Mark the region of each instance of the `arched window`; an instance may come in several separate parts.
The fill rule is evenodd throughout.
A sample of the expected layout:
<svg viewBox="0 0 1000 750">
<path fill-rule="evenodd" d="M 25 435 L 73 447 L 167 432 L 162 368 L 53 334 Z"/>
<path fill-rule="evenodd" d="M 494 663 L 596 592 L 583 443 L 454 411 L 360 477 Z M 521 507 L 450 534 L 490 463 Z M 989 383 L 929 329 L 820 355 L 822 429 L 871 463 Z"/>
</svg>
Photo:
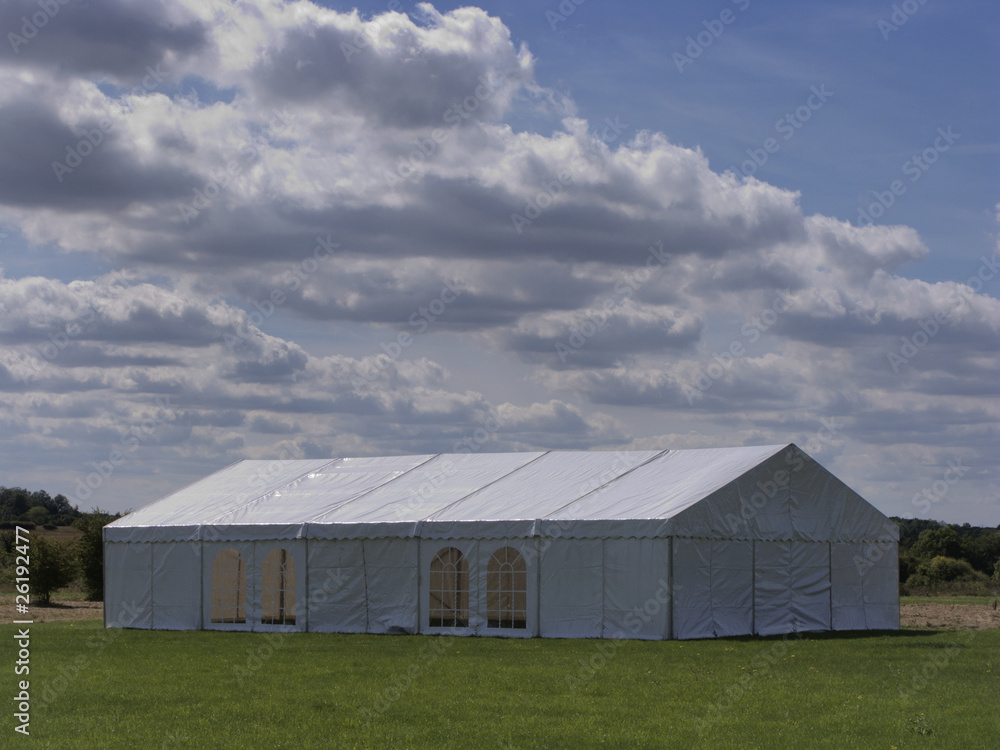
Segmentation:
<svg viewBox="0 0 1000 750">
<path fill-rule="evenodd" d="M 504 547 L 496 551 L 490 558 L 487 568 L 487 625 L 491 628 L 503 628 L 526 629 L 527 581 L 525 561 L 518 551 L 511 547 Z"/>
<path fill-rule="evenodd" d="M 213 561 L 212 576 L 211 623 L 246 623 L 246 569 L 241 555 L 234 548 L 225 548 L 218 553 Z"/>
<path fill-rule="evenodd" d="M 263 561 L 262 568 L 261 601 L 261 623 L 275 625 L 295 625 L 295 570 L 293 557 L 285 550 L 279 548 L 271 551 Z"/>
<path fill-rule="evenodd" d="M 439 551 L 432 561 L 430 567 L 429 594 L 429 625 L 433 627 L 468 627 L 469 578 L 467 561 L 460 550 L 449 547 Z"/>
</svg>

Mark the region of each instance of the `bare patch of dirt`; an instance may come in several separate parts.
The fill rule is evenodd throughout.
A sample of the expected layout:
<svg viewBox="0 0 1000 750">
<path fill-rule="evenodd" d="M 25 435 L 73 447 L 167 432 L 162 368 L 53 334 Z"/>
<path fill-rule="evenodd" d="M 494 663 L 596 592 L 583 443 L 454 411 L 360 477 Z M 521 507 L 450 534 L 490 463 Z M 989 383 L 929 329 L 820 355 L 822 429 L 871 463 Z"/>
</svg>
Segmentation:
<svg viewBox="0 0 1000 750">
<path fill-rule="evenodd" d="M 17 613 L 11 596 L 7 596 L 1 609 L 0 622 L 10 622 L 16 619 L 30 619 L 35 623 L 63 621 L 103 620 L 103 602 L 71 601 L 60 601 L 47 606 L 32 604 L 27 615 Z"/>
<path fill-rule="evenodd" d="M 994 609 L 992 604 L 986 605 L 962 604 L 911 604 L 900 606 L 900 623 L 902 627 L 964 628 L 985 629 L 1000 628 L 1000 609 Z"/>
</svg>

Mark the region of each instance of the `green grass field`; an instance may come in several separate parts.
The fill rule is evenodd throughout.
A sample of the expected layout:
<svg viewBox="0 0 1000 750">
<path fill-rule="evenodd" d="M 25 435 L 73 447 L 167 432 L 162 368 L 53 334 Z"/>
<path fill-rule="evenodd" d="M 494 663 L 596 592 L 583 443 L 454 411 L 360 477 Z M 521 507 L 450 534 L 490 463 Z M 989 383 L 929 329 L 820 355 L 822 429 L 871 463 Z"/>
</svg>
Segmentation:
<svg viewBox="0 0 1000 750">
<path fill-rule="evenodd" d="M 1000 631 L 904 631 L 894 633 L 813 635 L 787 638 L 662 642 L 301 634 L 265 634 L 104 630 L 98 621 L 34 625 L 31 630 L 31 738 L 17 735 L 10 711 L 5 715 L 2 746 L 60 748 L 592 748 L 995 748 L 1000 731 Z M 6 688 L 13 691 L 14 649 L 7 648 Z M 15 627 L 3 624 L 0 636 L 11 645 Z"/>
</svg>

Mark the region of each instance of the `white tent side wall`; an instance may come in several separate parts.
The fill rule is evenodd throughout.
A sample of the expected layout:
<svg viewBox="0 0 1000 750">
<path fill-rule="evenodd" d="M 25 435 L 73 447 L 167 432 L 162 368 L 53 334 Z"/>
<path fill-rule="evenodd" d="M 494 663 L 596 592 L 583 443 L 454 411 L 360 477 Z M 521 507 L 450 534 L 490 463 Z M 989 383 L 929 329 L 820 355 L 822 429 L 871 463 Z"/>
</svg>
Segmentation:
<svg viewBox="0 0 1000 750">
<path fill-rule="evenodd" d="M 540 581 L 539 628 L 541 637 L 584 638 L 600 638 L 603 631 L 603 605 L 604 591 L 603 568 L 603 542 L 599 539 L 543 539 L 539 572 Z"/>
<path fill-rule="evenodd" d="M 879 545 L 866 545 L 860 562 L 852 559 L 858 567 L 862 581 L 866 622 L 866 629 L 899 629 L 898 565 L 898 550 L 895 543 L 887 549 L 887 544 Z"/>
<path fill-rule="evenodd" d="M 419 599 L 418 580 L 420 570 L 418 550 L 419 544 L 417 539 L 364 539 L 363 544 L 365 571 L 367 632 L 383 634 L 417 633 L 419 629 L 418 603 Z"/>
<path fill-rule="evenodd" d="M 677 538 L 673 540 L 673 593 L 674 619 L 673 638 L 682 639 L 744 635 L 753 633 L 753 543 L 749 541 Z"/>
<path fill-rule="evenodd" d="M 199 629 L 202 621 L 201 602 L 196 590 L 192 590 L 192 583 L 199 582 L 202 565 L 202 545 L 198 542 L 152 543 L 152 579 L 151 584 L 152 618 L 151 627 L 158 629 L 178 630 Z"/>
<path fill-rule="evenodd" d="M 105 568 L 105 622 L 107 627 L 126 627 L 148 629 L 152 627 L 152 576 L 153 558 L 153 543 L 105 542 L 104 564 Z"/>
<path fill-rule="evenodd" d="M 603 540 L 603 588 L 602 637 L 612 638 L 662 639 L 670 637 L 670 594 L 671 590 L 669 558 L 670 540 L 663 538 L 614 538 Z"/>
<path fill-rule="evenodd" d="M 309 539 L 308 547 L 309 592 L 307 602 L 309 613 L 309 630 L 316 632 L 367 633 L 367 600 L 363 542 L 359 540 L 329 540 Z"/>
</svg>

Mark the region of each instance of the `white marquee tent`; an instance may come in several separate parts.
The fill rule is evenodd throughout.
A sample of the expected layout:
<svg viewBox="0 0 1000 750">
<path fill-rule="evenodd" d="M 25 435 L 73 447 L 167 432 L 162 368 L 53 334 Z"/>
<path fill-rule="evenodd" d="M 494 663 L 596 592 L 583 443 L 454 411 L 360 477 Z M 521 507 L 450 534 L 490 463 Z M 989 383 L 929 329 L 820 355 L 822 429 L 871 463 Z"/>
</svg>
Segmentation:
<svg viewBox="0 0 1000 750">
<path fill-rule="evenodd" d="M 106 626 L 165 629 L 205 629 L 667 639 L 813 631 L 898 628 L 897 529 L 890 520 L 794 445 L 717 449 L 610 452 L 538 452 L 261 461 L 242 461 L 105 526 Z"/>
</svg>

